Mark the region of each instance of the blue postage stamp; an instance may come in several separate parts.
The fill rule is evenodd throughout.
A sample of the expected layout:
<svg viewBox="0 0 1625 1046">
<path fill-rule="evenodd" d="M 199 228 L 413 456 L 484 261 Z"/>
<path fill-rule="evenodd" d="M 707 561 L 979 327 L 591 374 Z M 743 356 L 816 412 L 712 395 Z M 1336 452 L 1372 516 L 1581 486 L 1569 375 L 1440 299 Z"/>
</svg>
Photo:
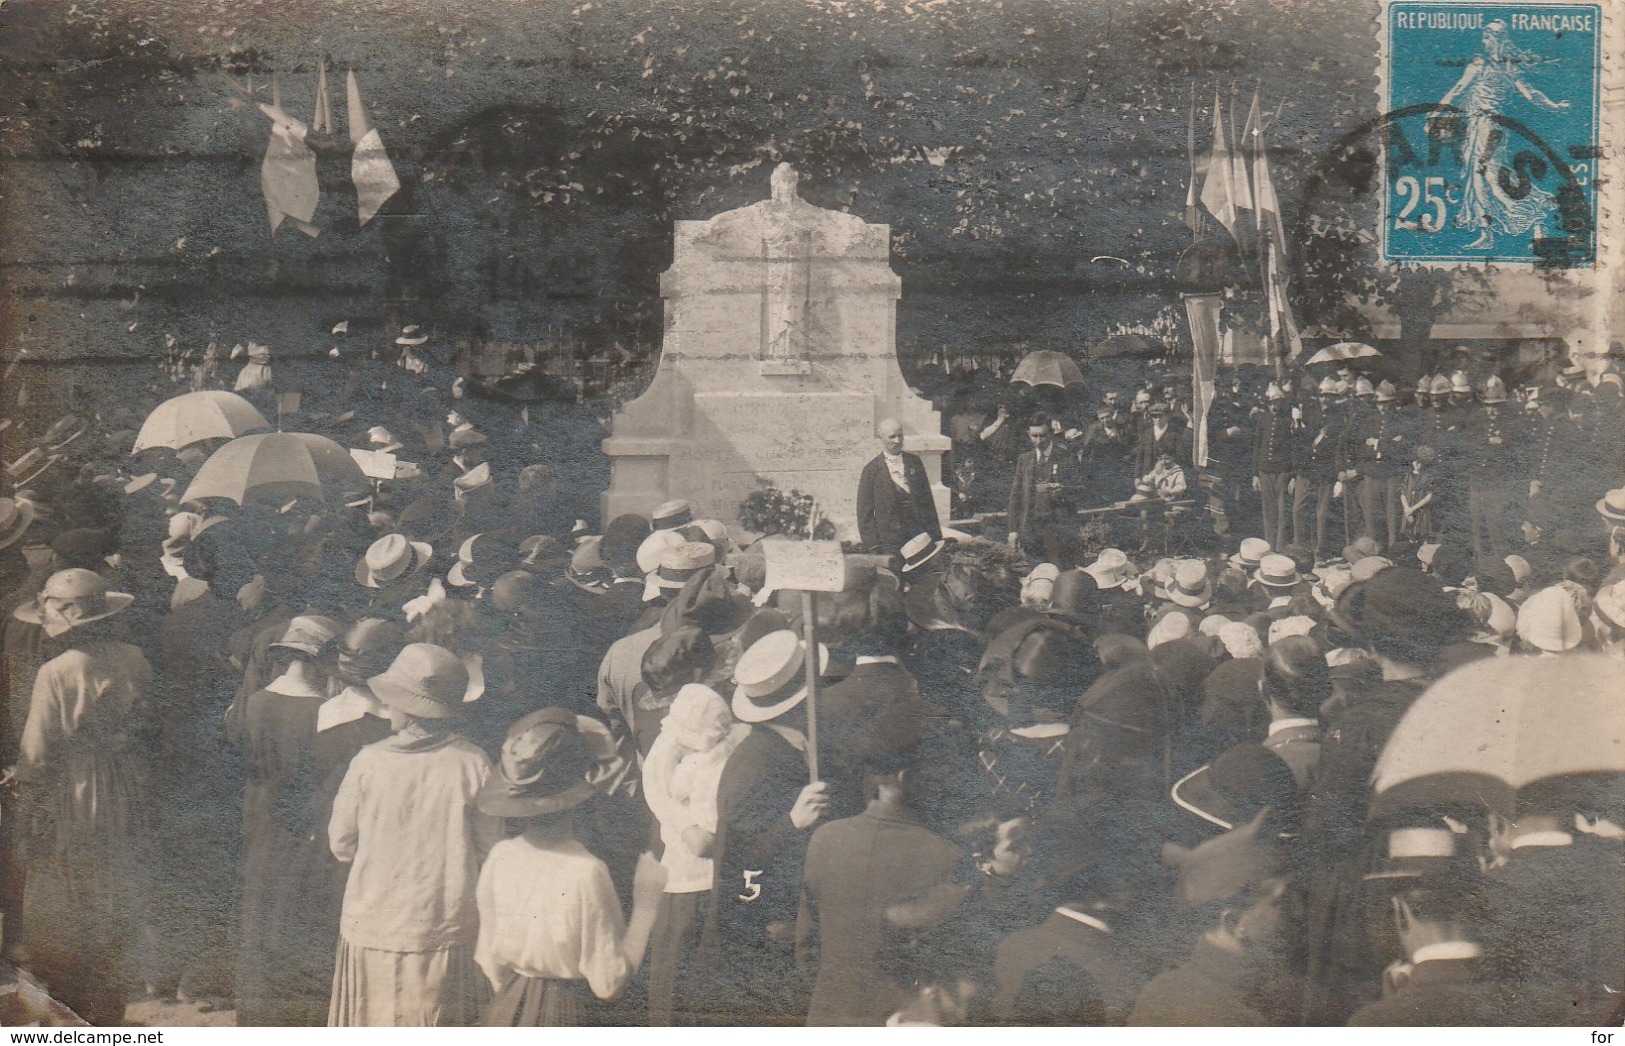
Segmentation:
<svg viewBox="0 0 1625 1046">
<path fill-rule="evenodd" d="M 1592 265 L 1596 258 L 1599 95 L 1603 9 L 1601 4 L 1391 0 L 1384 9 L 1381 30 L 1384 88 L 1381 242 L 1384 261 L 1404 263 L 1525 263 L 1566 268 Z"/>
</svg>

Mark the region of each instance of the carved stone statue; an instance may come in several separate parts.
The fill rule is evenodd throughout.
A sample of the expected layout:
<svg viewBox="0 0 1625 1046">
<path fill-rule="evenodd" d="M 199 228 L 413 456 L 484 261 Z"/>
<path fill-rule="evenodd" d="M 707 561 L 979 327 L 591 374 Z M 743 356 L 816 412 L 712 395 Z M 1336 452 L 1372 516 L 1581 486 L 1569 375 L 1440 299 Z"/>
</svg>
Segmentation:
<svg viewBox="0 0 1625 1046">
<path fill-rule="evenodd" d="M 798 193 L 799 176 L 793 166 L 785 162 L 781 162 L 773 169 L 770 179 L 771 198 L 773 202 L 783 204 L 799 202 Z"/>
</svg>

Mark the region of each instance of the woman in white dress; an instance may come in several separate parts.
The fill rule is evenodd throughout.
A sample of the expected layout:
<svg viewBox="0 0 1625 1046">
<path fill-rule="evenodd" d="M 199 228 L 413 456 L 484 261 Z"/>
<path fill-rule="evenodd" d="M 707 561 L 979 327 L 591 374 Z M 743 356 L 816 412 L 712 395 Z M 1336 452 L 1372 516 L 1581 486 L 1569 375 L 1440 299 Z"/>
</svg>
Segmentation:
<svg viewBox="0 0 1625 1046">
<path fill-rule="evenodd" d="M 387 707 L 395 733 L 357 752 L 334 800 L 328 840 L 335 858 L 352 864 L 344 895 L 329 1026 L 463 1026 L 477 1022 L 486 993 L 473 957 L 478 923 L 474 892 L 482 861 L 502 835 L 502 820 L 480 812 L 474 801 L 491 770 L 485 753 L 452 730 L 471 688 L 467 668 L 450 650 L 418 642 L 404 647 L 388 670 L 367 680 L 370 691 Z"/>
</svg>

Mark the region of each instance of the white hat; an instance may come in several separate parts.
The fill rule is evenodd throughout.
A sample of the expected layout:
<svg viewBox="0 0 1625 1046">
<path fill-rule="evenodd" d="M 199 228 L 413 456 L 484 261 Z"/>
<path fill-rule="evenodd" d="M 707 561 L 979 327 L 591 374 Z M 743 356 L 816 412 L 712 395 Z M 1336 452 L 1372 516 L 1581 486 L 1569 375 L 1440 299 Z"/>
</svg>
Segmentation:
<svg viewBox="0 0 1625 1046">
<path fill-rule="evenodd" d="M 770 722 L 797 705 L 807 696 L 806 684 L 795 685 L 804 676 L 805 646 L 794 631 L 778 630 L 764 635 L 740 656 L 733 673 L 736 686 L 731 705 L 735 718 L 746 723 Z M 820 674 L 827 665 L 829 651 L 820 643 Z"/>
<path fill-rule="evenodd" d="M 410 541 L 404 534 L 395 533 L 385 535 L 373 542 L 355 568 L 355 580 L 364 587 L 377 589 L 423 569 L 433 555 L 433 547 L 426 543 Z"/>
<path fill-rule="evenodd" d="M 1115 548 L 1107 548 L 1102 550 L 1094 562 L 1082 568 L 1094 578 L 1098 587 L 1103 590 L 1121 587 L 1128 579 L 1128 558 L 1124 552 Z"/>
</svg>

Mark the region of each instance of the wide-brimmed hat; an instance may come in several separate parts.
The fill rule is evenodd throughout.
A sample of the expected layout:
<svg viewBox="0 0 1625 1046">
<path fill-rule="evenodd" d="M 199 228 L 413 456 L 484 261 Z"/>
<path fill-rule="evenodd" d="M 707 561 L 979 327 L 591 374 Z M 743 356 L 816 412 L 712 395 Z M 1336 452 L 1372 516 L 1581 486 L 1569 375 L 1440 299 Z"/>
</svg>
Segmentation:
<svg viewBox="0 0 1625 1046">
<path fill-rule="evenodd" d="M 1208 764 L 1187 775 L 1172 786 L 1171 797 L 1176 805 L 1206 822 L 1227 831 L 1250 821 L 1265 807 L 1274 807 L 1278 812 L 1289 813 L 1296 808 L 1298 789 L 1290 768 L 1279 755 L 1256 742 L 1247 742 L 1227 749 Z"/>
<path fill-rule="evenodd" d="M 595 594 L 602 593 L 613 580 L 613 573 L 603 559 L 601 552 L 602 537 L 594 535 L 583 540 L 572 554 L 565 576 L 570 583 L 585 591 Z"/>
<path fill-rule="evenodd" d="M 583 803 L 617 775 L 619 761 L 612 736 L 602 723 L 557 707 L 548 707 L 526 715 L 509 727 L 497 764 L 474 799 L 479 811 L 494 817 L 536 817 L 562 812 Z"/>
<path fill-rule="evenodd" d="M 1276 588 L 1290 588 L 1300 583 L 1302 578 L 1297 569 L 1296 563 L 1288 556 L 1273 553 L 1262 557 L 1255 576 L 1257 581 L 1263 585 Z"/>
<path fill-rule="evenodd" d="M 19 606 L 12 615 L 25 622 L 41 625 L 48 637 L 55 638 L 75 628 L 109 618 L 127 609 L 136 600 L 132 594 L 109 591 L 105 580 L 97 573 L 88 569 L 75 568 L 56 572 L 49 577 L 34 602 Z"/>
<path fill-rule="evenodd" d="M 298 651 L 316 657 L 344 631 L 344 624 L 332 618 L 316 615 L 301 615 L 292 618 L 278 640 L 270 644 L 270 648 L 280 648 Z"/>
<path fill-rule="evenodd" d="M 1367 581 L 1383 571 L 1395 565 L 1392 561 L 1381 555 L 1363 556 L 1353 563 L 1349 569 L 1351 582 L 1360 582 Z"/>
<path fill-rule="evenodd" d="M 1229 562 L 1233 565 L 1249 571 L 1256 569 L 1264 558 L 1272 552 L 1272 548 L 1269 542 L 1257 537 L 1249 537 L 1241 540 L 1238 552 L 1229 557 Z"/>
<path fill-rule="evenodd" d="M 487 487 L 491 484 L 491 471 L 489 463 L 483 462 L 463 473 L 453 480 L 454 496 L 457 500 L 461 501 L 466 499 L 475 492 Z"/>
<path fill-rule="evenodd" d="M 1550 653 L 1560 653 L 1575 649 L 1584 638 L 1584 631 L 1573 598 L 1564 587 L 1555 585 L 1531 595 L 1518 610 L 1515 628 L 1520 639 L 1536 649 Z"/>
<path fill-rule="evenodd" d="M 678 528 L 679 532 L 689 541 L 703 541 L 713 544 L 718 550 L 719 554 L 726 554 L 735 548 L 725 523 L 712 517 L 695 520 Z"/>
<path fill-rule="evenodd" d="M 798 705 L 806 698 L 805 671 L 806 646 L 791 629 L 768 633 L 753 644 L 739 657 L 732 677 L 736 685 L 730 705 L 735 717 L 744 723 L 760 723 L 774 720 Z M 823 672 L 828 663 L 828 649 L 819 643 L 819 674 Z"/>
<path fill-rule="evenodd" d="M 396 345 L 408 347 L 420 346 L 427 342 L 428 336 L 422 332 L 421 327 L 416 324 L 410 324 L 403 327 L 400 335 L 395 340 Z"/>
<path fill-rule="evenodd" d="M 656 530 L 673 529 L 686 525 L 693 520 L 692 508 L 690 502 L 684 499 L 674 499 L 661 504 L 654 509 L 650 518 L 652 527 Z"/>
<path fill-rule="evenodd" d="M 727 568 L 719 564 L 699 569 L 683 583 L 681 589 L 671 600 L 661 621 L 662 632 L 669 632 L 685 624 L 699 627 L 710 636 L 720 636 L 739 630 L 751 616 L 754 609 L 749 597 L 737 591 L 729 581 Z"/>
<path fill-rule="evenodd" d="M 368 441 L 382 453 L 392 453 L 402 448 L 403 444 L 385 426 L 375 425 L 368 429 L 367 433 Z"/>
<path fill-rule="evenodd" d="M 634 513 L 627 513 L 616 517 L 605 527 L 600 546 L 600 554 L 605 564 L 623 574 L 633 572 L 646 573 L 640 562 L 641 543 L 650 536 L 650 525 L 648 520 Z M 658 554 L 654 559 L 653 569 L 658 566 Z"/>
<path fill-rule="evenodd" d="M 465 421 L 454 428 L 447 436 L 447 446 L 454 451 L 465 449 L 469 447 L 485 445 L 489 443 L 488 437 L 477 431 L 471 423 Z"/>
<path fill-rule="evenodd" d="M 1602 587 L 1597 593 L 1593 604 L 1596 615 L 1617 628 L 1625 629 L 1625 581 L 1620 581 L 1611 586 Z"/>
<path fill-rule="evenodd" d="M 37 510 L 32 501 L 7 497 L 0 499 L 0 550 L 9 547 L 22 537 L 37 516 Z"/>
<path fill-rule="evenodd" d="M 558 539 L 550 535 L 532 535 L 525 538 L 519 543 L 518 550 L 522 555 L 521 563 L 526 566 L 553 567 L 563 566 L 571 561 L 572 555 Z"/>
<path fill-rule="evenodd" d="M 701 571 L 716 564 L 716 549 L 707 542 L 680 541 L 663 552 L 658 567 L 645 576 L 644 602 L 652 601 L 662 594 L 679 592 L 689 580 Z"/>
<path fill-rule="evenodd" d="M 933 539 L 929 533 L 921 532 L 907 541 L 900 550 L 903 558 L 902 571 L 908 574 L 923 567 L 938 555 L 946 545 L 945 540 Z"/>
<path fill-rule="evenodd" d="M 1094 561 L 1082 569 L 1094 578 L 1099 588 L 1103 590 L 1120 587 L 1128 581 L 1129 559 L 1124 551 L 1114 548 L 1105 548 L 1101 552 Z"/>
<path fill-rule="evenodd" d="M 1350 584 L 1327 614 L 1339 628 L 1382 649 L 1387 648 L 1407 657 L 1429 656 L 1462 638 L 1465 621 L 1456 606 L 1454 597 L 1443 591 L 1438 579 L 1411 567 L 1391 566 L 1366 582 Z"/>
<path fill-rule="evenodd" d="M 1212 599 L 1212 586 L 1205 564 L 1198 560 L 1183 560 L 1176 566 L 1171 584 L 1167 590 L 1167 598 L 1179 606 L 1190 608 L 1200 607 Z"/>
<path fill-rule="evenodd" d="M 685 543 L 686 539 L 675 529 L 668 528 L 649 531 L 636 548 L 635 559 L 639 572 L 648 575 L 657 571 L 666 552 L 671 549 Z"/>
<path fill-rule="evenodd" d="M 1625 525 L 1625 488 L 1617 488 L 1608 491 L 1595 505 L 1597 511 L 1605 520 L 1614 525 Z"/>
<path fill-rule="evenodd" d="M 432 546 L 426 543 L 411 541 L 405 534 L 394 533 L 378 538 L 368 549 L 355 566 L 355 580 L 366 588 L 378 589 L 424 569 L 433 555 Z"/>
<path fill-rule="evenodd" d="M 488 583 L 518 566 L 522 558 L 518 545 L 508 534 L 501 532 L 482 532 L 465 540 L 458 549 L 458 560 L 447 573 L 447 582 L 455 587 L 466 588 Z"/>
<path fill-rule="evenodd" d="M 429 719 L 449 719 L 462 714 L 464 704 L 477 698 L 479 693 L 463 660 L 449 650 L 433 644 L 411 643 L 404 647 L 385 671 L 368 679 L 367 685 L 377 697 L 387 705 L 414 717 Z"/>
</svg>

